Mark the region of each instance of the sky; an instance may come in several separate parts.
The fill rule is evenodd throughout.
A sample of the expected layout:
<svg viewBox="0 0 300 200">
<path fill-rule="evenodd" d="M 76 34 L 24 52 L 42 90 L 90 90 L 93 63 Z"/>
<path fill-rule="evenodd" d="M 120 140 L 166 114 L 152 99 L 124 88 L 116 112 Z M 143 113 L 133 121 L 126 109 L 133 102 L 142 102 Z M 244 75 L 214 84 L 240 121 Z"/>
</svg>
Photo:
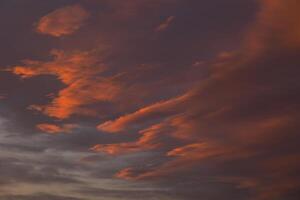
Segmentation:
<svg viewBox="0 0 300 200">
<path fill-rule="evenodd" d="M 299 120 L 300 84 L 299 79 L 300 67 L 300 0 L 63 0 L 42 1 L 38 0 L 0 0 L 0 200 L 226 200 L 297 200 L 300 195 L 300 129 Z"/>
</svg>

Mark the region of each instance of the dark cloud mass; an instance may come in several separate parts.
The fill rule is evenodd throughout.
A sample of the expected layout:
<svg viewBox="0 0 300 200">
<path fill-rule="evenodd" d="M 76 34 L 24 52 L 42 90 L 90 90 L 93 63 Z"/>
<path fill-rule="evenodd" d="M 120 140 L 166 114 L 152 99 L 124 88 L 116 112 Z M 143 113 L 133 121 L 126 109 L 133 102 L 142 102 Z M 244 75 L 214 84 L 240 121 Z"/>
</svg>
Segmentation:
<svg viewBox="0 0 300 200">
<path fill-rule="evenodd" d="M 9 195 L 0 197 L 0 199 L 7 200 L 37 200 L 41 199 L 48 200 L 82 200 L 82 199 L 70 197 L 60 196 L 51 195 L 43 194 L 37 194 L 35 195 L 27 195 L 29 196 L 23 195 Z"/>
<path fill-rule="evenodd" d="M 300 63 L 300 4 L 298 0 L 189 0 L 55 0 L 50 2 L 3 0 L 0 4 L 1 43 L 0 80 L 0 200 L 158 200 L 220 200 L 296 200 L 300 195 L 299 107 L 300 97 L 299 69 Z"/>
</svg>

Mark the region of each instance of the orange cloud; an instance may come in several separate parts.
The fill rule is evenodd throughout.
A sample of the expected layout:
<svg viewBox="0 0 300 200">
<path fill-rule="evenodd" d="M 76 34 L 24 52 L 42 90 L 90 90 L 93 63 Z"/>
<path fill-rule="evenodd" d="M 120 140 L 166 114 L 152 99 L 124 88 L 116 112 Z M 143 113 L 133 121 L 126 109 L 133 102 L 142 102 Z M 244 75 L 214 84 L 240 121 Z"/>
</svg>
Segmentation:
<svg viewBox="0 0 300 200">
<path fill-rule="evenodd" d="M 68 6 L 55 10 L 43 17 L 42 17 L 38 23 L 36 28 L 39 33 L 46 34 L 56 37 L 59 37 L 65 35 L 69 35 L 73 33 L 81 27 L 86 19 L 89 17 L 89 13 L 83 8 L 79 5 L 71 5 L 73 6 Z"/>
<path fill-rule="evenodd" d="M 175 111 L 176 111 L 175 107 L 177 106 L 177 108 L 184 102 L 188 99 L 189 94 L 184 94 L 184 95 L 168 100 L 159 102 L 146 107 L 142 108 L 135 112 L 124 116 L 122 116 L 117 119 L 113 121 L 107 121 L 97 126 L 98 130 L 105 131 L 105 132 L 114 133 L 122 131 L 126 129 L 131 125 L 139 122 L 143 122 L 147 121 L 147 118 L 152 119 L 150 118 L 155 118 L 155 116 L 161 116 L 169 113 L 170 114 Z"/>
<path fill-rule="evenodd" d="M 179 173 L 184 173 L 194 169 L 204 164 L 211 163 L 217 164 L 222 164 L 227 161 L 240 159 L 243 158 L 248 157 L 253 155 L 253 152 L 242 149 L 227 146 L 223 144 L 211 144 L 208 142 L 200 142 L 186 145 L 182 147 L 179 147 L 167 152 L 167 156 L 175 158 L 168 161 L 159 166 L 150 169 L 144 170 L 136 170 L 133 168 L 127 168 L 117 173 L 118 178 L 138 180 L 157 179 L 171 177 Z"/>
<path fill-rule="evenodd" d="M 300 43 L 300 24 L 299 20 L 297 20 L 300 16 L 299 12 L 300 2 L 296 0 L 262 0 L 263 9 L 260 16 L 261 23 L 267 28 L 269 28 L 275 34 L 275 38 L 282 44 L 291 47 L 299 47 Z"/>
<path fill-rule="evenodd" d="M 165 144 L 162 140 L 163 137 L 164 139 L 163 133 L 164 129 L 166 128 L 164 124 L 162 122 L 161 124 L 157 124 L 139 132 L 139 133 L 143 135 L 136 141 L 132 142 L 113 144 L 109 144 L 101 145 L 103 144 L 98 144 L 91 148 L 92 151 L 99 152 L 103 152 L 112 155 L 116 155 L 130 153 L 154 149 L 161 147 Z"/>
<path fill-rule="evenodd" d="M 63 124 L 62 126 L 58 126 L 58 125 L 43 123 L 45 124 L 40 124 L 36 125 L 36 128 L 44 132 L 52 134 L 63 133 L 68 133 L 72 132 L 73 129 L 79 126 L 75 124 Z"/>
<path fill-rule="evenodd" d="M 295 95 L 298 90 L 298 79 L 294 78 L 297 73 L 294 67 L 298 66 L 297 62 L 294 66 L 290 67 L 290 60 L 286 61 L 286 51 L 299 46 L 298 35 L 299 22 L 298 15 L 299 3 L 295 0 L 262 0 L 262 9 L 257 17 L 257 21 L 254 27 L 250 32 L 250 40 L 246 39 L 246 46 L 252 47 L 242 51 L 224 52 L 218 55 L 209 71 L 208 78 L 199 82 L 192 96 L 189 92 L 178 97 L 148 105 L 128 114 L 121 115 L 119 118 L 101 123 L 97 128 L 101 131 L 112 133 L 122 132 L 132 128 L 138 129 L 141 135 L 136 141 L 113 144 L 98 144 L 92 147 L 91 151 L 107 153 L 113 155 L 158 149 L 163 151 L 163 164 L 149 169 L 139 171 L 134 168 L 127 168 L 117 173 L 115 177 L 127 179 L 137 179 L 156 178 L 186 174 L 208 163 L 219 168 L 230 166 L 229 175 L 217 181 L 222 182 L 233 183 L 239 188 L 255 190 L 259 195 L 258 199 L 273 199 L 299 186 L 298 177 L 293 178 L 289 177 L 299 168 L 298 155 L 279 158 L 281 154 L 288 154 L 292 151 L 288 145 L 299 138 L 297 122 L 300 118 L 296 111 L 299 107 L 298 101 L 299 97 Z M 107 68 L 89 52 L 76 52 L 68 53 L 61 51 L 53 51 L 54 59 L 49 62 L 32 61 L 28 60 L 24 62 L 24 66 L 16 66 L 11 70 L 16 74 L 24 78 L 45 74 L 55 76 L 67 86 L 62 89 L 49 105 L 40 106 L 34 105 L 30 107 L 41 111 L 49 116 L 64 119 L 75 113 L 93 115 L 96 111 L 85 107 L 101 101 L 114 101 L 120 90 L 120 86 L 113 77 L 103 77 L 102 73 Z M 42 130 L 54 133 L 60 132 L 68 127 L 45 124 L 37 127 Z M 245 165 L 250 165 L 253 169 L 251 178 L 234 176 L 235 171 L 242 173 Z M 170 18 L 157 29 L 161 30 L 167 28 L 174 18 Z M 136 8 L 134 4 L 128 4 L 123 1 L 122 5 Z M 277 158 L 265 163 L 265 159 L 270 157 Z M 236 165 L 226 161 L 235 161 Z M 177 140 L 174 144 L 170 139 Z M 140 87 L 147 91 L 144 85 Z"/>
<path fill-rule="evenodd" d="M 300 2 L 296 0 L 260 0 L 260 11 L 257 15 L 257 19 L 253 27 L 252 26 L 247 35 L 245 45 L 249 55 L 261 55 L 263 51 L 271 50 L 275 48 L 300 48 L 300 24 L 299 20 L 297 20 L 300 16 L 299 12 Z"/>
<path fill-rule="evenodd" d="M 65 119 L 69 117 L 73 114 L 92 115 L 96 115 L 95 110 L 84 108 L 85 105 L 103 101 L 109 101 L 113 100 L 120 90 L 120 86 L 115 82 L 113 78 L 106 77 L 102 77 L 101 74 L 106 68 L 102 63 L 99 63 L 98 59 L 90 52 L 81 52 L 77 51 L 73 52 L 68 52 L 52 50 L 53 60 L 48 62 L 25 60 L 24 62 L 25 66 L 16 66 L 9 70 L 23 78 L 28 78 L 40 75 L 55 75 L 60 81 L 66 85 L 65 89 L 60 90 L 57 96 L 53 100 L 51 104 L 43 106 L 35 105 L 30 106 L 30 108 L 38 110 L 51 117 L 54 117 L 60 119 Z"/>
<path fill-rule="evenodd" d="M 127 168 L 123 169 L 117 173 L 116 172 L 115 177 L 122 179 L 126 179 L 129 180 L 134 179 L 131 177 L 134 177 L 135 171 L 134 169 L 130 168 Z"/>
<path fill-rule="evenodd" d="M 91 148 L 89 149 L 95 152 L 103 152 L 112 155 L 117 155 L 125 153 L 134 152 L 139 150 L 139 148 L 137 144 L 135 143 L 122 143 L 118 144 L 105 144 L 107 145 L 98 144 L 94 146 Z"/>
<path fill-rule="evenodd" d="M 211 163 L 215 166 L 228 164 L 227 160 L 233 160 L 240 163 L 253 166 L 253 173 L 250 178 L 246 177 L 233 178 L 229 176 L 223 179 L 236 184 L 237 188 L 246 188 L 255 191 L 257 195 L 254 199 L 276 199 L 289 192 L 299 187 L 299 177 L 290 177 L 299 166 L 298 154 L 282 159 L 277 159 L 267 164 L 261 165 L 269 154 L 276 158 L 280 157 L 281 149 L 285 149 L 287 155 L 294 151 L 286 147 L 287 143 L 291 143 L 291 138 L 299 138 L 297 122 L 300 116 L 294 111 L 298 109 L 293 98 L 299 98 L 290 94 L 286 96 L 284 91 L 298 88 L 296 79 L 292 74 L 297 72 L 290 63 L 290 57 L 284 58 L 282 63 L 276 64 L 278 56 L 284 57 L 289 50 L 299 47 L 298 35 L 299 21 L 299 1 L 293 0 L 264 0 L 262 4 L 262 9 L 257 17 L 257 21 L 250 33 L 252 40 L 246 40 L 246 46 L 252 47 L 233 54 L 222 54 L 216 59 L 219 65 L 213 66 L 210 77 L 200 83 L 197 95 L 190 97 L 185 109 L 177 107 L 183 102 L 172 104 L 169 108 L 177 111 L 168 113 L 162 120 L 173 118 L 172 123 L 173 129 L 171 135 L 185 144 L 166 152 L 166 156 L 172 159 L 167 161 L 163 164 L 139 173 L 132 168 L 121 170 L 116 176 L 120 178 L 133 179 L 160 178 L 185 173 L 204 164 Z M 151 115 L 157 111 L 161 115 L 166 111 L 159 106 L 146 106 L 146 111 L 142 109 L 114 120 L 106 122 L 98 126 L 101 131 L 114 132 L 125 130 L 136 123 L 140 124 L 155 118 Z M 164 142 L 162 146 L 167 146 L 168 142 Z M 273 51 L 281 51 L 279 55 Z M 180 117 L 174 117 L 175 112 Z M 233 166 L 238 170 L 240 166 Z M 263 161 L 259 159 L 263 156 Z"/>
<path fill-rule="evenodd" d="M 180 156 L 182 157 L 187 156 L 193 154 L 200 156 L 205 156 L 205 157 L 210 154 L 212 154 L 212 152 L 208 152 L 210 153 L 208 154 L 203 155 L 199 154 L 199 152 L 207 150 L 210 146 L 206 143 L 193 143 L 195 144 L 190 144 L 182 147 L 176 148 L 171 151 L 170 151 L 166 154 L 169 156 Z"/>
</svg>

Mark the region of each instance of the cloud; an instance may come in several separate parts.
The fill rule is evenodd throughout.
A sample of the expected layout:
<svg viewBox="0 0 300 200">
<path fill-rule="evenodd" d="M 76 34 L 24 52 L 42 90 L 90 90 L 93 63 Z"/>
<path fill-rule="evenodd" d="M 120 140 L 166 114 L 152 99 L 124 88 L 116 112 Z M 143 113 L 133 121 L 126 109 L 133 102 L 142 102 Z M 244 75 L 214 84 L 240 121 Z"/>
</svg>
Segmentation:
<svg viewBox="0 0 300 200">
<path fill-rule="evenodd" d="M 112 144 L 98 144 L 92 147 L 91 150 L 97 152 L 103 152 L 112 155 L 116 155 L 125 154 L 142 151 L 148 151 L 154 149 L 161 148 L 159 147 L 164 147 L 166 141 L 173 142 L 171 138 L 165 133 L 167 133 L 172 131 L 168 124 L 164 123 L 159 123 L 161 124 L 156 124 L 151 126 L 146 129 L 139 131 L 141 135 L 139 139 L 137 141 L 124 143 Z"/>
<path fill-rule="evenodd" d="M 94 194 L 95 196 L 99 196 L 107 198 L 119 198 L 124 199 L 124 196 L 126 199 L 137 200 L 142 198 L 145 199 L 150 200 L 157 197 L 165 199 L 168 199 L 170 195 L 171 196 L 176 196 L 171 194 L 171 191 L 169 191 L 165 189 L 155 190 L 151 188 L 139 189 L 138 191 L 127 189 L 129 190 L 121 189 L 112 189 L 94 188 L 84 188 L 79 190 L 80 193 L 87 194 Z"/>
<path fill-rule="evenodd" d="M 123 179 L 127 179 L 129 180 L 134 178 L 132 177 L 135 177 L 136 172 L 137 174 L 136 170 L 135 170 L 131 168 L 127 168 L 123 169 L 116 174 L 115 173 L 115 177 Z"/>
<path fill-rule="evenodd" d="M 204 172 L 213 177 L 232 177 L 240 177 L 232 181 L 236 188 L 246 188 L 254 192 L 253 199 L 279 199 L 296 190 L 300 183 L 299 176 L 293 177 L 287 174 L 293 174 L 295 167 L 300 165 L 294 161 L 300 153 L 297 149 L 298 144 L 292 140 L 299 137 L 297 122 L 300 117 L 295 111 L 299 108 L 297 101 L 299 95 L 293 92 L 298 90 L 300 86 L 295 75 L 299 72 L 296 49 L 298 49 L 297 36 L 298 23 L 293 20 L 297 12 L 293 8 L 289 13 L 286 5 L 299 8 L 298 2 L 291 0 L 287 2 L 278 0 L 279 1 L 261 1 L 262 10 L 257 16 L 257 20 L 248 33 L 239 51 L 229 55 L 217 56 L 211 63 L 209 76 L 193 87 L 193 95 L 189 95 L 179 101 L 177 98 L 147 106 L 113 120 L 102 123 L 98 127 L 99 131 L 116 132 L 123 131 L 131 127 L 144 128 L 145 122 L 162 122 L 171 121 L 172 130 L 168 135 L 178 141 L 174 148 L 167 141 L 163 141 L 161 146 L 168 147 L 173 149 L 165 148 L 165 163 L 149 167 L 145 163 L 145 167 L 133 165 L 125 168 L 116 174 L 116 177 L 132 180 L 173 179 L 179 181 L 183 177 L 191 179 L 201 173 L 198 169 L 210 169 Z M 276 164 L 271 164 L 266 167 L 261 166 L 269 156 L 275 158 L 284 157 L 290 159 L 292 168 L 284 172 L 283 167 L 272 172 Z M 118 147 L 115 143 L 112 147 L 122 149 L 113 153 L 130 151 L 135 153 L 138 146 L 134 146 L 134 151 L 122 143 Z M 100 146 L 99 151 L 106 152 L 105 146 Z M 295 32 L 289 33 L 288 27 L 293 28 Z M 215 180 L 216 184 L 223 181 Z M 131 144 L 137 145 L 139 141 Z M 157 113 L 161 117 L 155 117 Z M 157 145 L 155 149 L 161 149 Z M 159 137 L 165 136 L 160 133 Z M 143 151 L 142 147 L 137 149 Z M 253 166 L 250 170 L 248 166 Z"/>
<path fill-rule="evenodd" d="M 277 0 L 273 1 L 267 0 L 261 0 L 262 6 L 263 8 L 260 14 L 260 23 L 266 28 L 274 33 L 274 40 L 275 38 L 279 44 L 289 47 L 299 47 L 300 43 L 300 24 L 298 20 L 295 19 L 299 17 L 299 13 L 297 11 L 300 5 L 299 1 L 291 0 L 287 1 Z"/>
<path fill-rule="evenodd" d="M 107 67 L 99 61 L 93 54 L 92 52 L 79 52 L 81 51 L 67 52 L 58 50 L 54 50 L 50 53 L 54 56 L 52 61 L 44 61 L 24 60 L 24 66 L 15 66 L 10 69 L 13 73 L 23 78 L 29 78 L 42 75 L 52 75 L 57 77 L 66 87 L 60 90 L 56 96 L 49 105 L 33 105 L 29 108 L 41 111 L 48 116 L 60 119 L 65 119 L 74 114 L 92 115 L 96 115 L 95 110 L 86 108 L 84 106 L 95 103 L 112 101 L 119 92 L 120 90 L 120 85 L 114 81 L 113 77 L 104 77 L 100 75 Z"/>
<path fill-rule="evenodd" d="M 248 48 L 248 54 L 252 56 L 258 54 L 258 55 L 267 49 L 277 48 L 281 47 L 286 49 L 295 48 L 295 49 L 299 48 L 300 43 L 299 38 L 299 28 L 300 26 L 299 21 L 295 20 L 299 14 L 297 11 L 299 7 L 299 2 L 292 0 L 285 1 L 279 0 L 272 1 L 268 0 L 259 0 L 260 10 L 256 17 L 257 19 L 255 24 L 252 28 L 248 33 L 246 37 L 247 42 L 245 44 L 246 48 Z"/>
<path fill-rule="evenodd" d="M 33 194 L 31 195 L 4 195 L 0 196 L 0 199 L 3 200 L 36 200 L 40 199 L 49 200 L 82 200 L 84 199 L 73 197 L 61 196 L 46 194 Z"/>
<path fill-rule="evenodd" d="M 60 37 L 65 35 L 69 35 L 73 33 L 81 27 L 90 14 L 83 8 L 79 5 L 71 5 L 73 6 L 68 6 L 61 8 L 55 10 L 41 18 L 38 23 L 36 28 L 39 33 L 44 34 L 50 35 L 56 37 Z"/>
<path fill-rule="evenodd" d="M 157 27 L 156 28 L 155 30 L 158 32 L 165 31 L 171 24 L 174 20 L 176 18 L 173 16 L 169 16 L 168 18 Z"/>
<path fill-rule="evenodd" d="M 175 111 L 174 107 L 178 106 L 186 99 L 189 94 L 184 94 L 184 95 L 168 100 L 159 102 L 149 106 L 142 108 L 135 112 L 124 116 L 122 116 L 117 119 L 113 121 L 107 121 L 99 125 L 98 126 L 97 128 L 102 131 L 113 133 L 119 132 L 124 130 L 130 125 L 142 122 L 142 123 L 148 120 L 148 119 L 152 119 L 156 117 L 160 117 L 166 114 L 167 114 L 171 113 Z"/>
<path fill-rule="evenodd" d="M 64 124 L 61 126 L 60 126 L 53 124 L 49 124 L 45 123 L 43 124 L 38 124 L 36 125 L 37 129 L 38 129 L 44 132 L 52 134 L 63 133 L 68 133 L 72 132 L 73 129 L 79 126 L 75 124 Z"/>
<path fill-rule="evenodd" d="M 29 160 L 25 160 L 18 158 L 13 159 L 8 157 L 9 158 L 3 158 L 1 155 L 0 159 L 1 161 L 0 168 L 1 172 L 0 185 L 7 186 L 11 187 L 12 184 L 16 185 L 17 184 L 40 184 L 42 185 L 51 183 L 54 184 L 64 184 L 68 183 L 69 184 L 80 183 L 80 181 L 75 178 L 71 178 L 60 172 L 56 169 L 49 166 L 47 167 L 42 164 L 39 164 L 35 159 Z M 36 158 L 37 160 L 42 158 L 38 157 L 35 152 Z M 30 157 L 30 153 L 26 155 Z"/>
<path fill-rule="evenodd" d="M 249 199 L 257 200 L 280 199 L 296 199 L 300 183 L 299 170 L 299 99 L 299 68 L 298 17 L 299 3 L 295 0 L 262 0 L 255 4 L 253 0 L 203 1 L 181 1 L 180 5 L 162 6 L 163 0 L 113 1 L 84 1 L 84 5 L 90 8 L 97 17 L 88 24 L 87 30 L 80 41 L 71 37 L 59 44 L 68 50 L 53 51 L 47 60 L 26 60 L 18 65 L 14 65 L 8 70 L 19 76 L 21 85 L 31 83 L 32 90 L 13 89 L 4 102 L 16 109 L 26 108 L 15 103 L 22 101 L 16 94 L 21 90 L 27 97 L 34 91 L 35 79 L 55 78 L 63 84 L 62 88 L 36 105 L 34 98 L 30 99 L 30 108 L 42 112 L 45 116 L 34 116 L 39 123 L 51 117 L 66 121 L 59 123 L 40 124 L 37 128 L 50 132 L 68 132 L 73 128 L 69 123 L 83 124 L 88 127 L 70 134 L 62 134 L 58 137 L 52 137 L 47 134 L 25 135 L 14 142 L 14 134 L 1 138 L 5 155 L 19 158 L 13 165 L 2 162 L 4 176 L 0 183 L 10 180 L 23 183 L 42 182 L 48 192 L 48 183 L 64 183 L 66 176 L 85 181 L 76 186 L 75 191 L 91 186 L 96 186 L 125 191 L 150 187 L 167 188 L 177 200 L 220 199 Z M 176 31 L 168 31 L 168 37 L 153 37 L 153 26 L 164 16 L 178 16 Z M 104 58 L 101 53 L 89 50 L 74 51 L 73 46 L 84 49 L 94 45 L 99 45 L 98 41 L 112 43 L 110 55 Z M 17 179 L 11 171 L 21 171 L 25 160 L 27 169 L 25 178 Z M 27 171 L 38 172 L 38 178 L 28 180 Z M 88 188 L 84 194 L 94 199 L 99 197 L 102 190 L 89 195 Z M 161 24 L 163 31 L 175 19 L 171 18 Z M 131 198 L 124 194 L 117 197 L 110 193 L 107 198 Z M 66 191 L 68 186 L 59 184 L 59 189 Z M 44 181 L 40 181 L 42 173 L 46 173 Z M 38 148 L 32 149 L 33 144 L 39 144 Z M 166 199 L 174 198 L 169 193 Z M 245 33 L 243 40 L 241 32 Z"/>
</svg>

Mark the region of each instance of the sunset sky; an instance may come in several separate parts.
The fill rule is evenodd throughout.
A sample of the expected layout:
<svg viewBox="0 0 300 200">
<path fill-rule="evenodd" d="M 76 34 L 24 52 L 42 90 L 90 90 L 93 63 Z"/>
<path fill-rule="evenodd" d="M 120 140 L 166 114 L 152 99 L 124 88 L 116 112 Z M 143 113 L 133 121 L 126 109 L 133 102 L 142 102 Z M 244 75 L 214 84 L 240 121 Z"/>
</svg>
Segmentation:
<svg viewBox="0 0 300 200">
<path fill-rule="evenodd" d="M 0 200 L 299 200 L 300 191 L 300 0 L 43 0 L 0 0 Z"/>
</svg>

